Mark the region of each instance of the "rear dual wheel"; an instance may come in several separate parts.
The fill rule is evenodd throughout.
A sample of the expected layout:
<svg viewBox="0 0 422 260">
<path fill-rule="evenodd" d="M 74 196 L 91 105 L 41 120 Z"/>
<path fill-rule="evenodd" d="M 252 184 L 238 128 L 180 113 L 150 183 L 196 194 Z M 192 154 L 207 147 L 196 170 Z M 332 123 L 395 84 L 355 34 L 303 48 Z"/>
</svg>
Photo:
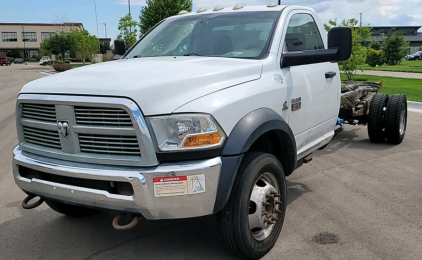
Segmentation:
<svg viewBox="0 0 422 260">
<path fill-rule="evenodd" d="M 245 155 L 244 159 L 238 173 L 239 176 L 233 188 L 228 202 L 224 208 L 218 215 L 219 220 L 224 240 L 230 251 L 239 256 L 251 259 L 257 259 L 263 256 L 272 249 L 278 238 L 283 225 L 286 209 L 286 183 L 283 168 L 277 158 L 269 154 L 253 152 Z"/>
<path fill-rule="evenodd" d="M 404 137 L 406 131 L 407 119 L 407 100 L 405 95 L 401 94 L 395 94 L 389 97 L 385 94 L 376 94 L 373 98 L 370 104 L 370 108 L 368 116 L 368 134 L 371 142 L 378 143 L 386 141 L 391 144 L 400 144 Z"/>
</svg>

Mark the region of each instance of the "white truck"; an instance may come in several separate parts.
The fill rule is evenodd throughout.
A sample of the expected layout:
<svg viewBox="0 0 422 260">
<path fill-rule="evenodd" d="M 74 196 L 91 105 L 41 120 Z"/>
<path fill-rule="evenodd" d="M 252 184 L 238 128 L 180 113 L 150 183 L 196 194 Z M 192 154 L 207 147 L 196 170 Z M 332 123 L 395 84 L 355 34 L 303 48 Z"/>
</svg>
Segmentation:
<svg viewBox="0 0 422 260">
<path fill-rule="evenodd" d="M 13 171 L 16 184 L 28 195 L 21 204 L 25 209 L 33 208 L 45 201 L 55 211 L 72 216 L 86 215 L 98 208 L 119 212 L 112 224 L 117 230 L 135 227 L 139 217 L 154 220 L 188 218 L 216 214 L 227 248 L 239 256 L 254 259 L 262 257 L 273 247 L 280 234 L 286 213 L 286 177 L 305 162 L 309 161 L 313 152 L 326 146 L 334 137 L 340 111 L 349 123 L 369 124 L 371 140 L 398 143 L 403 139 L 407 116 L 406 98 L 399 94 L 392 98 L 366 90 L 364 85 L 354 85 L 342 91 L 339 68 L 336 62 L 348 59 L 351 54 L 351 29 L 334 27 L 327 35 L 315 11 L 307 7 L 270 5 L 245 8 L 239 5 L 229 8 L 216 7 L 212 10 L 201 9 L 192 13 L 182 12 L 159 23 L 127 51 L 121 41 L 115 41 L 116 54 L 121 55 L 120 60 L 87 66 L 32 81 L 22 88 L 17 101 L 17 129 L 19 144 L 14 148 Z M 126 214 L 132 216 L 129 224 L 123 226 L 121 217 Z"/>
</svg>

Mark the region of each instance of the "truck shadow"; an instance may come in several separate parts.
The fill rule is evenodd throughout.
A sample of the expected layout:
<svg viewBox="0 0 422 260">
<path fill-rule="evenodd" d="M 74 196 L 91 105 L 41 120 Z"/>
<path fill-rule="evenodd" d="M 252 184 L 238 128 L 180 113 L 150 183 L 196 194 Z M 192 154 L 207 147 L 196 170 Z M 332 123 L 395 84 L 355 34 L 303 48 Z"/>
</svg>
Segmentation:
<svg viewBox="0 0 422 260">
<path fill-rule="evenodd" d="M 317 152 L 317 155 L 326 154 L 330 154 L 335 153 L 341 149 L 346 148 L 352 149 L 367 150 L 378 151 L 387 150 L 395 147 L 386 143 L 371 143 L 368 136 L 364 136 L 365 139 L 362 139 L 362 131 L 364 127 L 356 127 L 352 129 L 347 129 L 336 136 L 334 138 L 328 146 L 324 149 Z M 365 133 L 366 135 L 366 128 Z"/>
<path fill-rule="evenodd" d="M 22 217 L 0 224 L 0 231 L 1 236 L 0 251 L 3 259 L 130 259 L 238 259 L 226 250 L 214 215 L 210 216 L 189 219 L 153 221 L 141 220 L 134 229 L 126 231 L 117 231 L 112 228 L 111 223 L 116 213 L 101 211 L 94 215 L 82 218 L 72 218 L 58 214 L 43 205 L 37 210 L 24 210 L 20 208 L 20 202 L 13 202 L 8 204 L 8 208 L 13 208 L 21 213 Z M 288 204 L 292 203 L 303 194 L 311 191 L 305 184 L 287 181 Z"/>
</svg>

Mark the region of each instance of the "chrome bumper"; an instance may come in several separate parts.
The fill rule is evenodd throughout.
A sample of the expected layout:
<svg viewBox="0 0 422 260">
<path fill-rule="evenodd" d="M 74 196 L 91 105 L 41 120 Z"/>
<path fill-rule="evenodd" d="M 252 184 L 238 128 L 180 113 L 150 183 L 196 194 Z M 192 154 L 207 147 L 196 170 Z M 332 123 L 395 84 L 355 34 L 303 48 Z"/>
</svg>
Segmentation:
<svg viewBox="0 0 422 260">
<path fill-rule="evenodd" d="M 17 147 L 14 148 L 13 171 L 15 181 L 19 188 L 33 194 L 75 204 L 127 212 L 140 213 L 147 219 L 164 219 L 187 218 L 208 215 L 213 213 L 222 162 L 220 157 L 198 161 L 163 164 L 153 168 L 147 168 L 100 165 L 65 161 L 32 154 L 21 150 Z M 117 182 L 129 182 L 132 186 L 135 193 L 131 196 L 112 194 L 106 191 L 57 183 L 34 178 L 26 178 L 19 175 L 19 166 L 50 174 L 77 178 Z M 155 197 L 153 178 L 200 175 L 205 174 L 205 192 L 196 194 L 162 197 Z"/>
</svg>

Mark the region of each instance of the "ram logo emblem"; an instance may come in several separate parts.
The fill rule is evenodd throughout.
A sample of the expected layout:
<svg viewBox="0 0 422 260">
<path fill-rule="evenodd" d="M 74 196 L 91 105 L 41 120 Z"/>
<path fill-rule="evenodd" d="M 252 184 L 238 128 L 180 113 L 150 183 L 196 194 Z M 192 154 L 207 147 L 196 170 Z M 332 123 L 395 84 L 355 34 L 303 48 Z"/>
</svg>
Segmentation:
<svg viewBox="0 0 422 260">
<path fill-rule="evenodd" d="M 67 122 L 58 122 L 57 124 L 59 133 L 64 137 L 66 138 L 70 135 L 69 126 Z"/>
</svg>

